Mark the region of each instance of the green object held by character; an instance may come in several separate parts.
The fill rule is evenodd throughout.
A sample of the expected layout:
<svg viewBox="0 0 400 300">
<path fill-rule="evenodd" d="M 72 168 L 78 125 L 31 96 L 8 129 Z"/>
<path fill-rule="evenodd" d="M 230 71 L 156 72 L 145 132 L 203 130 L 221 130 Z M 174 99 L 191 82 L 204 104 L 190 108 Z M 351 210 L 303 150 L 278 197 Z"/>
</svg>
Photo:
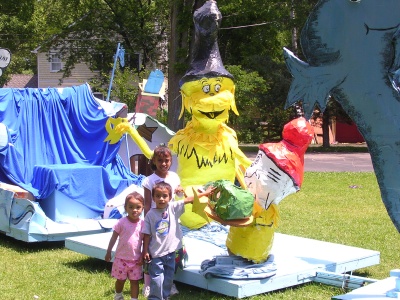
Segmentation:
<svg viewBox="0 0 400 300">
<path fill-rule="evenodd" d="M 224 220 L 232 220 L 248 218 L 252 214 L 254 202 L 254 196 L 248 191 L 234 184 L 228 180 L 216 180 L 218 181 L 209 182 L 203 187 L 206 188 L 211 185 L 216 188 L 212 195 L 209 196 L 210 202 L 210 206 L 219 217 Z"/>
</svg>

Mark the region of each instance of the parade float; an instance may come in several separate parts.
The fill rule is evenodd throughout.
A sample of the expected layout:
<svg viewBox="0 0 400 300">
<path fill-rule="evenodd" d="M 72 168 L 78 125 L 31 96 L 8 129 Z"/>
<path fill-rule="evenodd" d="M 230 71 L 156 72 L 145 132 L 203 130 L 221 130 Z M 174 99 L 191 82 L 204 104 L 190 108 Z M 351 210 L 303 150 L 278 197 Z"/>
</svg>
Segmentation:
<svg viewBox="0 0 400 300">
<path fill-rule="evenodd" d="M 218 50 L 217 37 L 221 16 L 215 1 L 210 0 L 194 13 L 196 34 L 193 61 L 181 82 L 182 110 L 189 112 L 191 119 L 182 130 L 162 137 L 176 155 L 177 171 L 188 194 L 203 185 L 223 179 L 233 183 L 236 179 L 240 186 L 254 195 L 251 215 L 243 219 L 227 220 L 207 200 L 197 198 L 192 207 L 188 207 L 182 220 L 188 257 L 185 268 L 176 274 L 175 280 L 227 295 L 241 298 L 312 281 L 341 285 L 345 281 L 354 288 L 362 286 L 368 279 L 355 277 L 344 273 L 379 263 L 379 252 L 276 233 L 279 217 L 279 203 L 287 196 L 300 190 L 303 179 L 305 151 L 311 140 L 311 129 L 306 119 L 301 116 L 285 125 L 281 142 L 261 144 L 256 159 L 251 162 L 239 148 L 235 132 L 226 125 L 230 110 L 238 114 L 234 99 L 235 85 L 233 76 L 224 68 Z M 323 110 L 328 96 L 332 95 L 339 101 L 358 125 L 370 148 L 383 200 L 394 223 L 398 229 L 398 198 L 396 194 L 394 164 L 385 162 L 396 161 L 398 128 L 388 122 L 395 119 L 398 91 L 397 70 L 399 13 L 397 1 L 390 1 L 384 6 L 377 1 L 353 1 L 325 0 L 319 2 L 310 15 L 302 34 L 302 47 L 308 62 L 303 62 L 285 48 L 285 59 L 294 79 L 288 97 L 287 106 L 301 100 L 308 118 L 316 102 Z M 84 150 L 76 151 L 81 154 L 79 164 L 100 166 L 118 175 L 123 187 L 116 187 L 110 182 L 114 196 L 122 195 L 127 188 L 140 188 L 140 176 L 125 175 L 126 167 L 117 153 L 121 144 L 134 145 L 147 157 L 151 157 L 154 145 L 143 137 L 131 117 L 121 118 L 117 113 L 111 117 L 103 115 L 96 128 L 102 133 L 91 143 L 93 148 L 87 158 Z M 110 232 L 66 238 L 66 248 L 103 260 Z M 41 190 L 38 176 L 30 183 L 13 177 L 13 183 L 37 196 Z M 115 197 L 102 199 L 103 211 L 110 198 L 115 206 L 119 205 Z M 332 25 L 338 15 L 342 16 L 342 22 Z M 370 104 L 366 107 L 356 101 L 365 101 Z M 113 158 L 107 156 L 108 150 L 115 154 Z M 340 43 L 340 39 L 352 42 L 348 44 Z M 5 131 L 9 136 L 12 132 L 7 127 Z M 28 148 L 36 149 L 33 141 Z M 93 147 L 100 139 L 97 150 Z M 23 164 L 18 171 L 25 170 Z M 381 120 L 375 129 L 377 119 Z M 387 116 L 386 122 L 380 117 Z M 95 156 L 105 160 L 96 160 Z M 346 30 L 340 27 L 347 25 Z"/>
<path fill-rule="evenodd" d="M 2 107 L 0 118 L 1 149 L 0 154 L 1 165 L 0 172 L 0 207 L 1 211 L 0 230 L 7 235 L 26 242 L 61 240 L 74 235 L 110 231 L 112 224 L 103 218 L 105 203 L 133 184 L 139 186 L 143 176 L 138 176 L 129 171 L 118 154 L 119 144 L 109 145 L 103 142 L 107 134 L 104 128 L 109 116 L 118 113 L 125 105 L 118 103 L 107 103 L 95 99 L 88 84 L 79 86 L 60 89 L 55 88 L 41 89 L 20 89 L 4 88 L 0 90 L 0 100 Z"/>
<path fill-rule="evenodd" d="M 285 125 L 282 142 L 262 144 L 256 159 L 252 163 L 239 148 L 235 132 L 226 125 L 230 110 L 238 115 L 234 99 L 235 89 L 234 77 L 223 67 L 217 44 L 217 33 L 222 18 L 215 1 L 208 1 L 194 13 L 195 35 L 193 59 L 188 70 L 180 82 L 182 98 L 182 116 L 184 109 L 190 116 L 190 121 L 169 140 L 165 142 L 176 156 L 177 170 L 187 194 L 199 187 L 224 179 L 231 183 L 236 180 L 239 185 L 253 194 L 253 209 L 249 217 L 231 220 L 218 213 L 210 200 L 196 199 L 192 206 L 187 206 L 181 220 L 188 257 L 185 268 L 176 274 L 175 280 L 227 295 L 241 298 L 312 281 L 331 283 L 338 278 L 345 278 L 355 286 L 356 278 L 341 273 L 379 263 L 379 252 L 274 233 L 279 220 L 278 203 L 292 193 L 299 191 L 303 180 L 304 164 L 304 154 L 312 137 L 312 130 L 305 118 L 300 117 Z M 145 141 L 127 118 L 112 118 L 108 125 L 109 136 L 105 139 L 111 143 L 119 141 L 125 134 L 138 145 L 144 155 L 150 159 L 153 148 Z M 108 234 L 69 238 L 65 242 L 67 248 L 101 259 L 104 255 Z M 228 187 L 218 192 L 226 194 Z"/>
</svg>

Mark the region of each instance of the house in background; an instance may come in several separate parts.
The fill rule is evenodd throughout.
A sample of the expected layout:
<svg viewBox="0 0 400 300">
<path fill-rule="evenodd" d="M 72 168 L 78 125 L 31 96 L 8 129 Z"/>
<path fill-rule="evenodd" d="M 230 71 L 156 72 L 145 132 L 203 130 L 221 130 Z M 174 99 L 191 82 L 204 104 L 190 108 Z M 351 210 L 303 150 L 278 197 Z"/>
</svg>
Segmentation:
<svg viewBox="0 0 400 300">
<path fill-rule="evenodd" d="M 59 53 L 55 50 L 47 52 L 42 52 L 40 46 L 31 52 L 37 55 L 37 64 L 38 88 L 57 87 L 68 87 L 80 85 L 99 75 L 99 71 L 91 71 L 89 67 L 86 63 L 82 62 L 75 64 L 70 76 L 62 79 L 64 63 Z M 125 55 L 125 65 L 139 70 L 142 62 L 141 54 L 138 52 L 133 55 Z M 104 100 L 107 96 L 100 93 L 95 92 L 93 93 L 98 99 Z M 112 63 L 112 57 L 111 59 L 108 63 Z"/>
<path fill-rule="evenodd" d="M 346 123 L 338 122 L 336 122 L 336 141 L 339 143 L 364 143 L 365 141 L 363 137 L 359 131 L 355 123 L 354 122 L 350 125 Z"/>
<path fill-rule="evenodd" d="M 335 120 L 331 120 L 329 127 L 329 144 L 344 143 L 363 143 L 365 142 L 355 123 L 350 124 L 339 122 Z M 314 130 L 314 137 L 312 141 L 313 144 L 323 144 L 323 139 L 322 120 L 321 118 L 315 119 L 317 120 L 310 119 L 310 123 Z"/>
<path fill-rule="evenodd" d="M 38 76 L 36 75 L 16 74 L 12 74 L 11 77 L 10 81 L 7 82 L 4 86 L 4 88 L 37 88 L 38 86 Z"/>
<path fill-rule="evenodd" d="M 66 78 L 62 78 L 63 61 L 60 56 L 56 51 L 46 52 L 41 52 L 39 47 L 32 51 L 37 57 L 37 68 L 38 84 L 38 88 L 57 87 L 69 87 L 83 84 L 88 81 L 92 78 L 99 74 L 98 72 L 94 72 L 90 70 L 87 64 L 83 63 L 79 63 L 75 65 L 74 69 L 71 70 L 71 75 Z"/>
</svg>

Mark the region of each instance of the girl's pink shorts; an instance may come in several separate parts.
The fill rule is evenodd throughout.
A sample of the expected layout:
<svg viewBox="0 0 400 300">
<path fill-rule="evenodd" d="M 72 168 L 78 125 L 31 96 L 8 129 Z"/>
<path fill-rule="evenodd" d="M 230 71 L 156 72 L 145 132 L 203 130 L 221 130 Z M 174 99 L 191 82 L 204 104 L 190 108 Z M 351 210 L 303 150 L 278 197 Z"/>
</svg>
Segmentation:
<svg viewBox="0 0 400 300">
<path fill-rule="evenodd" d="M 134 261 L 126 260 L 118 258 L 115 258 L 112 267 L 111 276 L 116 279 L 121 280 L 126 280 L 127 278 L 130 280 L 139 280 L 143 278 L 142 265 L 138 265 L 138 261 Z"/>
</svg>

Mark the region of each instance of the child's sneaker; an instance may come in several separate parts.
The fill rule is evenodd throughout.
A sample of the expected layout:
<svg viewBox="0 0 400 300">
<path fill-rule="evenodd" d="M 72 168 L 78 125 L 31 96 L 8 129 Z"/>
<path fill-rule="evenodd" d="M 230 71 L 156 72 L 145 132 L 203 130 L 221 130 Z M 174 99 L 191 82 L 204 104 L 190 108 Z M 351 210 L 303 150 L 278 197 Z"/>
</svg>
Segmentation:
<svg viewBox="0 0 400 300">
<path fill-rule="evenodd" d="M 142 292 L 143 296 L 147 298 L 149 296 L 150 292 L 150 286 L 144 286 Z"/>
<path fill-rule="evenodd" d="M 114 300 L 124 300 L 124 298 L 122 294 L 116 294 L 115 293 Z"/>
<path fill-rule="evenodd" d="M 170 296 L 172 296 L 180 293 L 179 292 L 177 289 L 175 284 L 173 283 L 172 287 L 171 288 Z"/>
</svg>

